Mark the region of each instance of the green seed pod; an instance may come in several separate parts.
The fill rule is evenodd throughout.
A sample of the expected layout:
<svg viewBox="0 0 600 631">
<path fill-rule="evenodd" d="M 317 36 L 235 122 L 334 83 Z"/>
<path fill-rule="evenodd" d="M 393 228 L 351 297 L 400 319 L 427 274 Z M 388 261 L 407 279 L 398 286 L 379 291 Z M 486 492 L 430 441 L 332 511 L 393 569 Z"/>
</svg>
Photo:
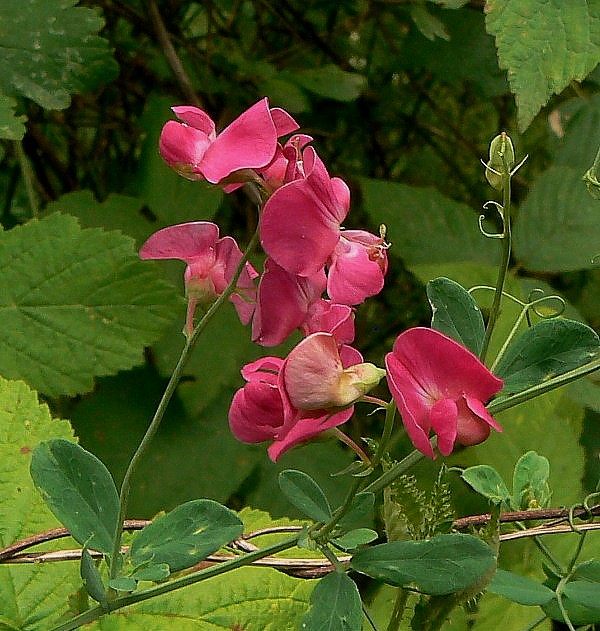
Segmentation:
<svg viewBox="0 0 600 631">
<path fill-rule="evenodd" d="M 485 175 L 488 182 L 495 190 L 502 190 L 502 177 L 505 172 L 505 165 L 509 173 L 515 162 L 515 154 L 513 144 L 509 136 L 504 131 L 492 140 L 489 151 L 489 160 L 486 167 Z"/>
</svg>

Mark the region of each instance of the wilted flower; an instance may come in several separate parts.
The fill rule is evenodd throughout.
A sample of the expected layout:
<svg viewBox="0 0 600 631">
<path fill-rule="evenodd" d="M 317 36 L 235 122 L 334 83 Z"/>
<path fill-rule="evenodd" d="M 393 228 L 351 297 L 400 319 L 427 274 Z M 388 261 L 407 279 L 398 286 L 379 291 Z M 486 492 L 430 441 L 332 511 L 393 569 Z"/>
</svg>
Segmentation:
<svg viewBox="0 0 600 631">
<path fill-rule="evenodd" d="M 486 409 L 485 403 L 502 388 L 503 382 L 489 371 L 476 356 L 459 344 L 436 330 L 418 327 L 407 330 L 396 338 L 392 352 L 386 355 L 387 381 L 409 436 L 416 448 L 431 458 L 436 457 L 429 441 L 431 430 L 438 435 L 438 450 L 444 455 L 450 455 L 456 442 L 461 445 L 474 445 L 486 441 L 492 427 L 499 431 L 503 431 Z"/>
</svg>

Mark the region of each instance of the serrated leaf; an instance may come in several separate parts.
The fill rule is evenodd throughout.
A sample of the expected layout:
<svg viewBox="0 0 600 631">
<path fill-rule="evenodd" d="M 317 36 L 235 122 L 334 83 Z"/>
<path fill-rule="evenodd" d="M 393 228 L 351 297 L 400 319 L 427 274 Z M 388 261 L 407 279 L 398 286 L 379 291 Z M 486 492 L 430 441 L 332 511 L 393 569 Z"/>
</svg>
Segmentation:
<svg viewBox="0 0 600 631">
<path fill-rule="evenodd" d="M 495 567 L 496 559 L 492 550 L 486 543 L 471 535 L 455 534 L 437 535 L 428 541 L 398 541 L 375 546 L 355 553 L 350 566 L 357 571 L 389 584 L 400 586 L 415 586 L 422 593 L 439 596 L 463 591 L 480 580 Z"/>
<path fill-rule="evenodd" d="M 0 63 L 0 88 L 9 96 L 21 95 L 33 100 L 46 109 L 64 109 L 70 105 L 70 94 L 88 91 L 115 78 L 118 67 L 111 54 L 107 40 L 96 35 L 105 23 L 93 9 L 74 6 L 79 0 L 22 0 L 18 2 L 3 2 L 0 6 L 0 43 L 3 53 Z"/>
<path fill-rule="evenodd" d="M 170 512 L 156 519 L 136 535 L 130 550 L 130 558 L 135 568 L 150 562 L 154 564 L 167 563 L 172 573 L 192 566 L 242 534 L 243 524 L 237 515 L 222 505 L 211 500 L 200 499 L 190 501 L 177 507 Z"/>
<path fill-rule="evenodd" d="M 278 481 L 280 489 L 293 505 L 300 510 L 307 516 L 318 522 L 326 522 L 331 516 L 331 508 L 326 496 L 317 483 L 307 474 L 303 472 L 295 470 L 283 470 L 278 477 Z"/>
<path fill-rule="evenodd" d="M 495 374 L 504 380 L 503 394 L 517 392 L 590 362 L 600 352 L 600 341 L 596 333 L 589 327 L 579 322 L 561 318 L 540 321 L 530 328 L 511 344 L 496 366 Z"/>
<path fill-rule="evenodd" d="M 513 489 L 511 502 L 513 510 L 524 510 L 547 507 L 551 497 L 551 493 L 548 481 L 550 473 L 550 465 L 548 459 L 539 455 L 534 451 L 529 451 L 518 460 L 515 466 L 513 477 Z"/>
<path fill-rule="evenodd" d="M 152 265 L 139 261 L 133 250 L 133 241 L 119 233 L 93 229 L 81 229 L 73 217 L 55 214 L 0 233 L 0 335 L 4 347 L 0 360 L 0 374 L 21 378 L 50 396 L 81 393 L 92 389 L 94 376 L 116 373 L 143 361 L 143 348 L 154 341 L 172 318 L 177 301 L 173 288 L 158 279 Z"/>
<path fill-rule="evenodd" d="M 461 474 L 462 479 L 474 489 L 478 493 L 494 503 L 499 504 L 503 502 L 508 505 L 510 501 L 510 494 L 503 479 L 500 475 L 493 467 L 486 465 L 477 465 L 466 469 Z"/>
<path fill-rule="evenodd" d="M 73 432 L 67 422 L 52 418 L 46 405 L 39 405 L 36 393 L 23 382 L 7 380 L 0 378 L 0 549 L 8 546 L 23 538 L 58 526 L 56 519 L 45 505 L 34 486 L 29 473 L 32 450 L 40 441 L 59 436 L 73 440 Z M 31 631 L 44 631 L 55 626 L 67 607 L 67 598 L 82 584 L 76 564 L 57 563 L 53 564 L 0 564 L 0 621 L 9 629 L 27 629 Z M 75 545 L 69 540 L 67 547 Z"/>
<path fill-rule="evenodd" d="M 565 166 L 553 166 L 537 179 L 520 209 L 514 230 L 514 249 L 515 255 L 522 266 L 531 271 L 560 272 L 591 268 L 597 265 L 598 244 L 600 243 L 600 223 L 598 219 L 598 202 L 589 195 L 582 180 L 582 174 L 580 170 Z"/>
<path fill-rule="evenodd" d="M 487 31 L 495 36 L 500 66 L 508 71 L 508 80 L 517 100 L 519 129 L 524 131 L 538 112 L 548 101 L 551 95 L 560 93 L 572 80 L 582 80 L 597 65 L 600 54 L 600 4 L 595 0 L 572 0 L 568 2 L 561 0 L 488 0 L 485 7 Z"/>
<path fill-rule="evenodd" d="M 80 573 L 86 592 L 95 600 L 101 604 L 106 605 L 107 601 L 106 594 L 106 590 L 99 570 L 94 560 L 86 548 L 83 548 L 80 564 Z"/>
<path fill-rule="evenodd" d="M 554 592 L 547 587 L 533 580 L 505 570 L 498 569 L 487 588 L 489 592 L 502 596 L 514 602 L 527 606 L 544 605 L 554 598 Z"/>
<path fill-rule="evenodd" d="M 427 296 L 432 309 L 432 319 L 431 326 L 435 329 L 457 341 L 476 355 L 480 354 L 485 334 L 485 327 L 482 314 L 477 304 L 470 294 L 459 284 L 445 277 L 440 277 L 429 282 L 426 288 Z"/>
<path fill-rule="evenodd" d="M 110 473 L 99 459 L 76 444 L 64 439 L 55 439 L 40 443 L 34 451 L 31 464 L 31 477 L 51 510 L 57 518 L 69 531 L 75 540 L 83 546 L 106 553 L 112 552 L 119 511 L 119 500 L 117 491 Z"/>
<path fill-rule="evenodd" d="M 357 99 L 366 87 L 367 81 L 363 75 L 342 70 L 337 66 L 332 64 L 286 73 L 286 78 L 296 83 L 307 90 L 323 97 L 345 102 L 349 102 Z"/>
<path fill-rule="evenodd" d="M 16 107 L 16 101 L 0 93 L 0 138 L 11 140 L 21 140 L 26 132 L 25 125 L 27 118 L 25 115 L 16 116 L 14 111 Z"/>
<path fill-rule="evenodd" d="M 311 609 L 303 618 L 300 627 L 303 631 L 360 631 L 362 627 L 362 605 L 357 586 L 346 574 L 338 572 L 332 572 L 317 583 L 311 596 Z"/>
<path fill-rule="evenodd" d="M 410 265 L 473 261 L 492 264 L 497 260 L 498 245 L 492 243 L 480 233 L 476 215 L 472 209 L 445 196 L 431 188 L 419 188 L 387 181 L 362 178 L 360 182 L 365 208 L 374 224 L 384 223 L 387 227 L 387 236 L 393 245 L 389 252 L 401 257 Z M 422 236 L 426 234 L 426 248 Z"/>
</svg>

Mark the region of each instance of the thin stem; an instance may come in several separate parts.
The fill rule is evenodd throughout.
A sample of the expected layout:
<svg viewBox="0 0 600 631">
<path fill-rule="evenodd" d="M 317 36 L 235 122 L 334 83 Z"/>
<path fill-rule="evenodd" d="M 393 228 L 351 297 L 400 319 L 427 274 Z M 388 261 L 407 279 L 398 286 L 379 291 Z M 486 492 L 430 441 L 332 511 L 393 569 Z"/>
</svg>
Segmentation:
<svg viewBox="0 0 600 631">
<path fill-rule="evenodd" d="M 362 491 L 376 494 L 384 489 L 396 479 L 418 463 L 424 456 L 424 454 L 417 450 L 415 450 L 378 478 L 366 486 Z"/>
<path fill-rule="evenodd" d="M 170 401 L 182 376 L 183 370 L 200 335 L 221 306 L 235 290 L 237 282 L 242 272 L 250 254 L 258 242 L 258 229 L 250 241 L 242 257 L 231 282 L 225 290 L 209 308 L 185 343 L 184 347 L 167 385 L 151 422 L 128 466 L 121 486 L 120 497 L 119 513 L 113 548 L 110 560 L 110 578 L 115 578 L 120 570 L 120 552 L 124 521 L 126 517 L 132 478 L 142 457 L 146 454 L 151 443 L 158 430 Z"/>
<path fill-rule="evenodd" d="M 393 610 L 389 622 L 385 631 L 398 631 L 400 628 L 400 624 L 403 618 L 405 609 L 409 594 L 409 593 L 406 589 L 398 588 Z"/>
<path fill-rule="evenodd" d="M 109 613 L 124 607 L 153 598 L 199 582 L 238 568 L 249 565 L 255 561 L 291 548 L 297 544 L 298 535 L 262 549 L 235 558 L 230 561 L 186 575 L 165 583 L 153 586 L 147 589 L 117 598 L 109 602 Z M 96 620 L 103 616 L 106 612 L 101 606 L 97 606 L 56 627 L 51 631 L 71 631 Z"/>
<path fill-rule="evenodd" d="M 330 429 L 332 434 L 356 453 L 364 464 L 371 466 L 369 458 L 362 448 L 351 438 L 337 427 Z"/>
<path fill-rule="evenodd" d="M 502 177 L 503 189 L 503 204 L 502 219 L 503 223 L 502 250 L 502 259 L 498 271 L 496 286 L 493 302 L 490 313 L 480 354 L 480 360 L 484 363 L 488 350 L 492 335 L 499 313 L 504 286 L 510 260 L 512 244 L 511 211 L 511 175 L 507 164 L 505 154 L 502 155 L 503 169 Z"/>
<path fill-rule="evenodd" d="M 21 141 L 15 141 L 13 144 L 23 179 L 31 211 L 32 216 L 37 216 L 39 212 L 39 206 L 34 184 L 34 177 L 31 165 L 26 155 Z"/>
<path fill-rule="evenodd" d="M 566 572 L 559 562 L 550 550 L 539 536 L 533 536 L 532 539 L 537 547 L 548 560 L 555 568 L 559 574 L 563 575 Z"/>
<path fill-rule="evenodd" d="M 582 366 L 564 373 L 513 395 L 501 398 L 496 401 L 491 402 L 487 407 L 491 415 L 513 407 L 562 386 L 572 382 L 586 375 L 594 372 L 600 368 L 600 356 L 598 358 Z"/>
<path fill-rule="evenodd" d="M 501 348 L 495 358 L 490 368 L 490 371 L 493 372 L 501 359 L 505 353 L 508 347 L 512 341 L 518 329 L 523 321 L 527 315 L 530 305 L 526 303 L 523 307 L 511 330 L 507 336 Z"/>
<path fill-rule="evenodd" d="M 395 415 L 397 409 L 393 398 L 386 406 L 386 413 L 382 437 L 377 451 L 371 462 L 371 467 L 376 468 L 380 462 L 386 451 L 393 431 Z"/>
</svg>

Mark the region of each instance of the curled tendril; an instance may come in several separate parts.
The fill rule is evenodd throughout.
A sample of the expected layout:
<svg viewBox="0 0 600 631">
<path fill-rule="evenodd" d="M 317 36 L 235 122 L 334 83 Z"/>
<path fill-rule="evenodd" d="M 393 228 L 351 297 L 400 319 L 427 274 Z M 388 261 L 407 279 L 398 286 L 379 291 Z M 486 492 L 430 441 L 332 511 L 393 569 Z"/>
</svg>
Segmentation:
<svg viewBox="0 0 600 631">
<path fill-rule="evenodd" d="M 540 319 L 550 319 L 561 316 L 564 312 L 566 308 L 566 301 L 561 297 L 557 295 L 551 295 L 545 296 L 543 290 L 539 288 L 535 288 L 530 293 L 527 300 L 528 309 L 531 309 Z M 550 305 L 551 313 L 545 313 L 539 310 L 539 306 L 546 304 L 545 306 L 548 307 L 551 301 L 555 301 L 559 304 L 554 308 Z M 534 296 L 540 296 L 537 298 Z"/>
<path fill-rule="evenodd" d="M 492 200 L 490 200 L 483 204 L 483 208 L 488 211 L 490 205 L 494 207 L 498 213 L 500 217 L 502 222 L 503 228 L 502 232 L 496 233 L 491 233 L 485 230 L 483 226 L 483 222 L 485 219 L 485 215 L 480 215 L 478 221 L 480 231 L 485 237 L 490 238 L 497 239 L 501 239 L 505 238 L 506 234 L 505 225 L 504 210 L 501 204 Z"/>
</svg>

